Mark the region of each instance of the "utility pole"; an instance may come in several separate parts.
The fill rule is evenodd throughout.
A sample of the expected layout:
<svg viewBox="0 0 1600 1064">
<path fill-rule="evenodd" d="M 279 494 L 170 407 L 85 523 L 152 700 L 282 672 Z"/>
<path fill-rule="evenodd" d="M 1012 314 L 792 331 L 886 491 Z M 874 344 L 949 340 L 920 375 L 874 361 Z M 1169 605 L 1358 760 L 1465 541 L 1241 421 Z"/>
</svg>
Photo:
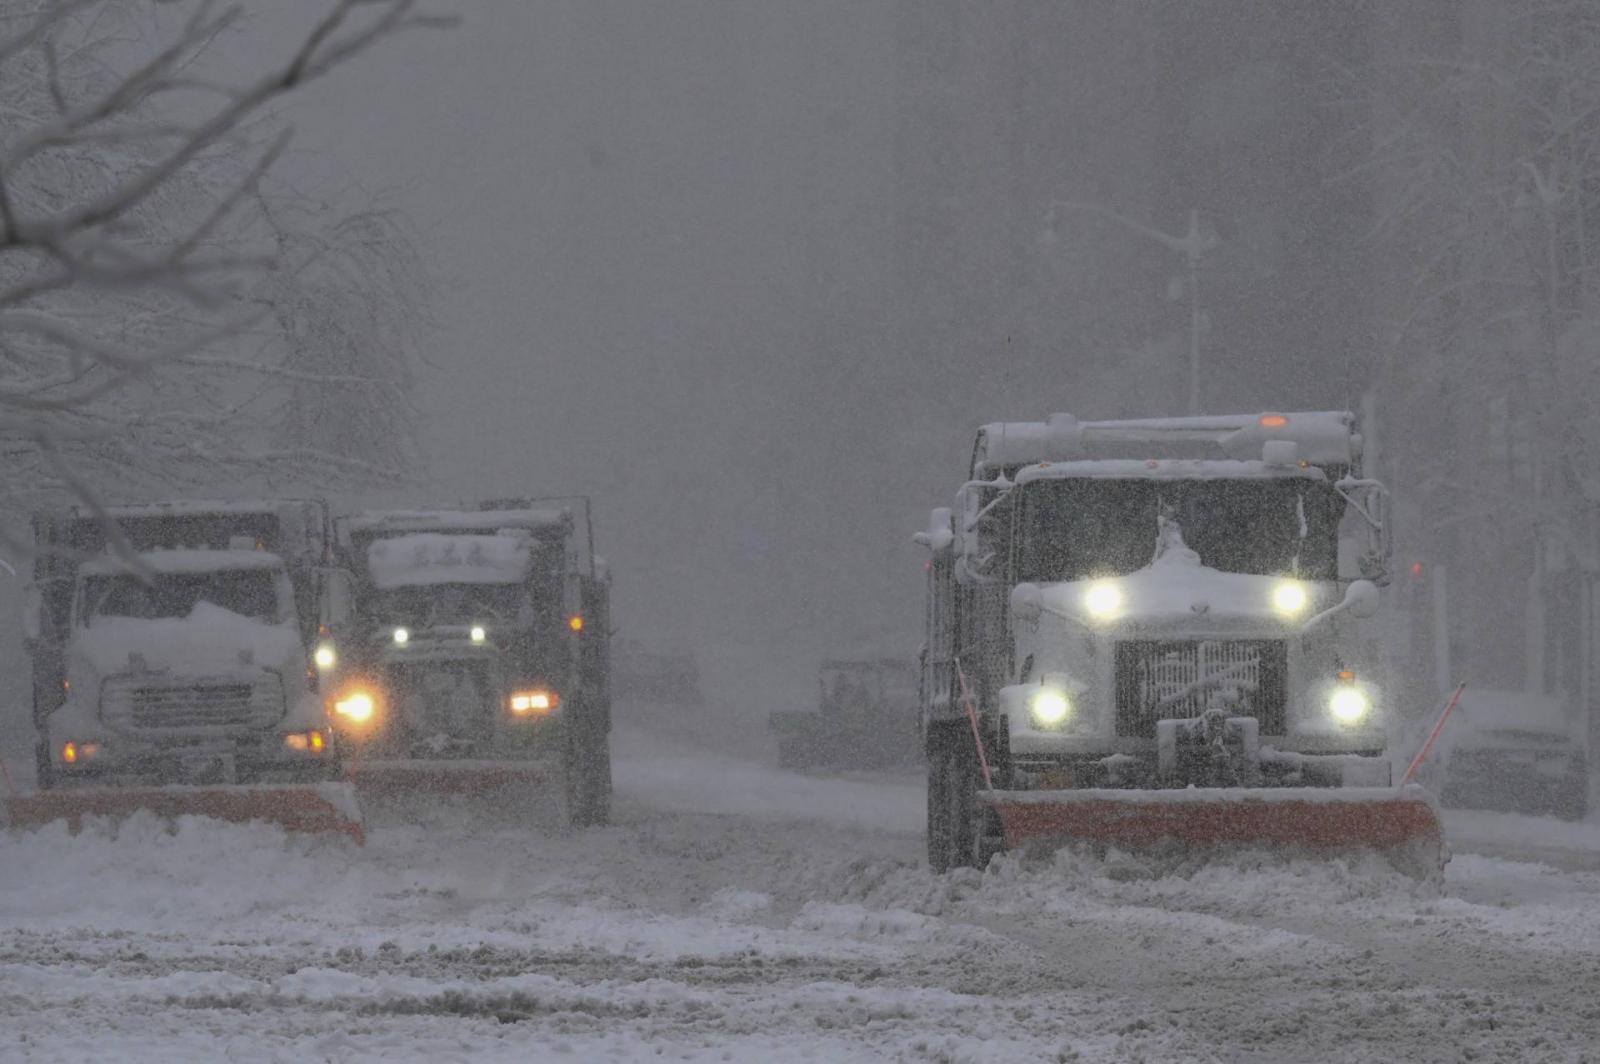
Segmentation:
<svg viewBox="0 0 1600 1064">
<path fill-rule="evenodd" d="M 1215 237 L 1202 231 L 1198 209 L 1193 208 L 1189 211 L 1187 231 L 1181 236 L 1175 236 L 1142 224 L 1097 204 L 1059 200 L 1051 202 L 1046 221 L 1047 229 L 1040 239 L 1046 243 L 1053 243 L 1060 238 L 1057 232 L 1057 213 L 1059 209 L 1083 211 L 1101 216 L 1143 235 L 1184 256 L 1186 267 L 1186 289 L 1189 306 L 1188 385 L 1187 413 L 1191 416 L 1200 416 L 1203 412 L 1201 375 L 1204 317 L 1199 294 L 1199 283 L 1201 260 L 1205 253 L 1215 248 L 1218 242 Z"/>
</svg>

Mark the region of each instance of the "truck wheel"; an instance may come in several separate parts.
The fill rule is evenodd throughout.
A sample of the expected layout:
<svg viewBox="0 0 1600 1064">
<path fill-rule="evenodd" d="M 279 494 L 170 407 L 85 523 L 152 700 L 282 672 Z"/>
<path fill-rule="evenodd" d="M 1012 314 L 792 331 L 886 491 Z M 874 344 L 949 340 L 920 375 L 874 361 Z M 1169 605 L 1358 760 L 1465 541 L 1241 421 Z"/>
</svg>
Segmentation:
<svg viewBox="0 0 1600 1064">
<path fill-rule="evenodd" d="M 938 874 L 959 867 L 979 867 L 979 856 L 977 843 L 976 758 L 961 742 L 961 733 L 949 729 L 931 742 L 928 777 L 928 852 L 930 868 Z"/>
<path fill-rule="evenodd" d="M 574 827 L 602 826 L 609 820 L 610 788 L 609 741 L 598 722 L 589 719 L 579 706 L 579 711 L 567 722 L 564 755 L 565 788 L 569 823 Z"/>
<path fill-rule="evenodd" d="M 36 774 L 36 786 L 40 791 L 53 789 L 55 781 L 49 745 L 47 739 L 41 738 L 35 744 Z"/>
<path fill-rule="evenodd" d="M 590 775 L 593 785 L 591 808 L 591 825 L 604 826 L 609 823 L 613 786 L 611 770 L 609 743 L 609 732 L 597 723 L 593 745 L 593 758 Z"/>
</svg>

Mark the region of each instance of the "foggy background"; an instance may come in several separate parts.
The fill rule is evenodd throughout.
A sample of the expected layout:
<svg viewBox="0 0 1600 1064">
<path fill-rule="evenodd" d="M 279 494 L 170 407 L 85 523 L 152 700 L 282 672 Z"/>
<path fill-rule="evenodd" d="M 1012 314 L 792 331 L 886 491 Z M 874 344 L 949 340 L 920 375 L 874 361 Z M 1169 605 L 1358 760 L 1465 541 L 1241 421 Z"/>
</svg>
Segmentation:
<svg viewBox="0 0 1600 1064">
<path fill-rule="evenodd" d="M 1426 315 L 1419 260 L 1450 243 L 1455 210 L 1521 202 L 1501 173 L 1521 174 L 1518 150 L 1543 136 L 1467 93 L 1428 113 L 1430 56 L 1505 55 L 1525 31 L 1495 2 L 1429 6 L 1310 0 L 1121 3 L 789 0 L 500 0 L 461 7 L 461 28 L 394 40 L 292 98 L 282 111 L 298 135 L 282 170 L 314 198 L 354 187 L 411 216 L 439 283 L 437 343 L 419 389 L 423 487 L 337 502 L 446 502 L 520 493 L 592 495 L 622 638 L 698 656 L 714 695 L 752 715 L 811 702 L 818 659 L 838 655 L 914 656 L 921 637 L 922 555 L 909 539 L 959 486 L 977 424 L 1067 411 L 1088 419 L 1184 413 L 1190 305 L 1182 256 L 1093 208 L 1177 236 L 1195 215 L 1212 244 L 1199 269 L 1206 410 L 1362 408 L 1400 512 L 1397 659 L 1429 691 L 1445 674 L 1481 685 L 1553 691 L 1588 706 L 1594 637 L 1592 496 L 1539 471 L 1539 436 L 1587 439 L 1548 413 L 1548 397 L 1509 388 L 1531 356 L 1515 342 L 1471 346 L 1522 297 Z M 1484 163 L 1480 199 L 1411 165 L 1394 147 L 1419 109 Z M 321 4 L 254 4 L 255 26 L 220 49 L 287 46 Z M 1451 582 L 1443 665 L 1431 626 L 1446 564 L 1474 577 Z M 1576 208 L 1579 224 L 1600 200 L 1594 182 Z M 1576 505 L 1547 520 L 1555 494 Z M 1491 494 L 1466 487 L 1488 474 Z"/>
<path fill-rule="evenodd" d="M 426 447 L 443 499 L 523 491 L 592 493 L 624 636 L 695 651 L 716 681 L 751 680 L 752 711 L 810 698 L 821 655 L 913 655 L 920 637 L 921 555 L 909 538 L 958 486 L 978 423 L 1068 410 L 1086 418 L 1181 413 L 1188 322 L 1180 258 L 1156 243 L 1089 213 L 1050 212 L 1057 198 L 1100 205 L 1177 234 L 1194 206 L 1221 241 L 1201 273 L 1210 327 L 1204 395 L 1211 409 L 1357 404 L 1371 340 L 1359 247 L 1362 186 L 1327 182 L 1339 152 L 1333 61 L 1360 62 L 1369 46 L 1364 21 L 1320 3 L 1085 4 L 579 1 L 474 5 L 459 31 L 401 40 L 317 86 L 292 109 L 301 154 L 332 153 L 351 177 L 415 217 L 446 281 L 439 349 L 423 393 Z"/>
</svg>

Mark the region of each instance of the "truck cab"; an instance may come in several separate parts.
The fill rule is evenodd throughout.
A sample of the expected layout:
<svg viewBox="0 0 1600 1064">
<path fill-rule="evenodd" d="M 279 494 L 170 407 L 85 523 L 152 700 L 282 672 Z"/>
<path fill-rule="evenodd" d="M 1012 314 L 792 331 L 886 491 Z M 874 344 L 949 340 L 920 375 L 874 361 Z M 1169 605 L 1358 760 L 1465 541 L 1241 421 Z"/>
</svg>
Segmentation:
<svg viewBox="0 0 1600 1064">
<path fill-rule="evenodd" d="M 329 635 L 327 700 L 344 745 L 359 754 L 369 774 L 404 761 L 511 761 L 553 756 L 568 763 L 570 780 L 581 784 L 569 803 L 581 823 L 602 821 L 609 798 L 609 578 L 589 548 L 587 507 L 519 504 L 466 509 L 373 511 L 341 517 L 335 522 L 338 549 L 353 576 L 350 619 Z"/>
<path fill-rule="evenodd" d="M 931 758 L 965 758 L 978 731 L 1000 787 L 1011 789 L 1384 786 L 1390 783 L 1387 721 L 1392 708 L 1372 619 L 1388 574 L 1387 496 L 1361 469 L 1361 439 L 1351 415 L 1339 411 L 1137 421 L 1083 422 L 1063 414 L 1042 422 L 990 424 L 979 431 L 969 476 L 952 509 L 937 509 L 919 541 L 931 549 L 922 717 Z"/>
<path fill-rule="evenodd" d="M 41 549 L 36 565 L 34 617 L 29 625 L 35 660 L 35 710 L 40 739 L 40 780 L 46 785 L 86 781 L 138 783 L 291 781 L 334 778 L 340 771 L 310 657 L 318 597 L 315 559 L 324 529 L 320 504 L 269 504 L 172 503 L 113 509 L 109 534 L 99 516 L 80 513 L 42 516 L 36 523 Z"/>
</svg>

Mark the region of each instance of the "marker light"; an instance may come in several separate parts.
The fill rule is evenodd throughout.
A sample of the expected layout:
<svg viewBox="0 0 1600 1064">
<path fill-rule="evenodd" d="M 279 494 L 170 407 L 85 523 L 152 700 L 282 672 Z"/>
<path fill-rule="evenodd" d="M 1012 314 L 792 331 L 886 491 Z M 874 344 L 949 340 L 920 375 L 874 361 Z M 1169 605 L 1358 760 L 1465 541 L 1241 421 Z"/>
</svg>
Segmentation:
<svg viewBox="0 0 1600 1064">
<path fill-rule="evenodd" d="M 284 737 L 285 744 L 288 748 L 299 751 L 308 751 L 316 753 L 323 752 L 327 743 L 321 731 L 314 731 L 286 733 Z"/>
<path fill-rule="evenodd" d="M 78 760 L 79 754 L 77 745 L 72 742 L 66 742 L 62 749 L 62 761 L 68 764 L 75 764 Z"/>
<path fill-rule="evenodd" d="M 486 629 L 482 626 L 473 626 L 469 633 L 471 642 L 476 643 L 483 643 L 486 639 Z"/>
<path fill-rule="evenodd" d="M 1070 714 L 1070 703 L 1064 692 L 1051 688 L 1043 688 L 1032 696 L 1030 703 L 1030 710 L 1035 722 L 1045 726 L 1056 726 L 1063 722 Z"/>
<path fill-rule="evenodd" d="M 369 720 L 373 715 L 375 708 L 374 700 L 369 694 L 363 691 L 355 691 L 335 703 L 335 712 L 356 723 L 363 723 Z"/>
<path fill-rule="evenodd" d="M 1273 428 L 1281 428 L 1286 426 L 1288 422 L 1288 418 L 1284 415 L 1278 414 L 1268 414 L 1260 416 L 1259 423 L 1262 427 Z"/>
<path fill-rule="evenodd" d="M 319 645 L 314 652 L 313 659 L 317 669 L 327 670 L 333 667 L 337 659 L 334 647 L 330 644 L 325 643 Z"/>
<path fill-rule="evenodd" d="M 1341 686 L 1329 699 L 1329 709 L 1334 718 L 1344 724 L 1355 724 L 1365 716 L 1370 708 L 1370 701 L 1360 690 L 1354 687 Z"/>
<path fill-rule="evenodd" d="M 584 628 L 585 622 L 582 615 L 573 615 L 568 622 L 568 627 L 574 632 L 581 632 Z"/>
<path fill-rule="evenodd" d="M 1280 614 L 1289 618 L 1303 611 L 1308 603 L 1308 596 L 1304 587 L 1297 581 L 1283 581 L 1275 586 L 1272 593 L 1273 608 Z"/>
<path fill-rule="evenodd" d="M 1123 603 L 1123 596 L 1120 588 L 1113 582 L 1105 581 L 1090 585 L 1084 594 L 1083 601 L 1085 607 L 1091 615 L 1097 619 L 1108 619 L 1120 609 Z"/>
<path fill-rule="evenodd" d="M 398 645 L 405 645 L 409 640 L 410 634 L 407 628 L 403 627 L 396 627 L 393 631 L 393 640 Z"/>
<path fill-rule="evenodd" d="M 518 691 L 511 696 L 510 707 L 513 713 L 520 715 L 531 713 L 541 714 L 550 712 L 559 706 L 560 698 L 556 693 L 544 690 Z"/>
</svg>

